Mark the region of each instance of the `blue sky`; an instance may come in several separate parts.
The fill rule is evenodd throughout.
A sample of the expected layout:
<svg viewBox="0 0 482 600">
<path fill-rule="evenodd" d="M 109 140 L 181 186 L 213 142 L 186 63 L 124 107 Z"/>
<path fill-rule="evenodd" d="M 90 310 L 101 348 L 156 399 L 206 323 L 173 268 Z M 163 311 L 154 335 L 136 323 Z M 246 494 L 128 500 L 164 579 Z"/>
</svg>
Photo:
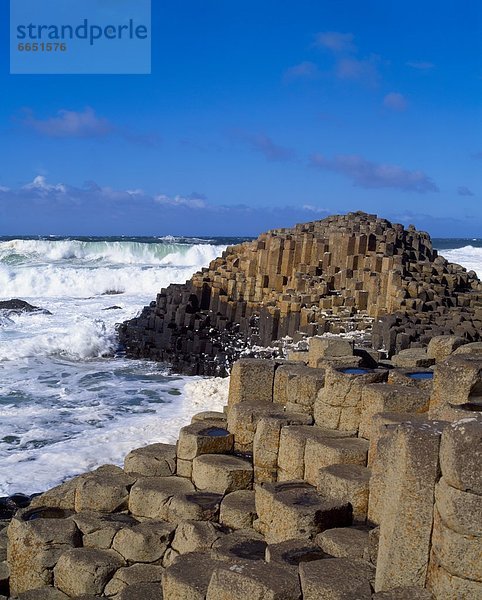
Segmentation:
<svg viewBox="0 0 482 600">
<path fill-rule="evenodd" d="M 482 4 L 476 0 L 464 2 L 353 0 L 162 1 L 155 0 L 153 8 L 152 75 L 39 76 L 9 75 L 8 2 L 0 0 L 0 235 L 54 234 L 63 235 L 256 235 L 264 230 L 354 210 L 363 210 L 429 231 L 434 236 L 482 236 Z"/>
</svg>

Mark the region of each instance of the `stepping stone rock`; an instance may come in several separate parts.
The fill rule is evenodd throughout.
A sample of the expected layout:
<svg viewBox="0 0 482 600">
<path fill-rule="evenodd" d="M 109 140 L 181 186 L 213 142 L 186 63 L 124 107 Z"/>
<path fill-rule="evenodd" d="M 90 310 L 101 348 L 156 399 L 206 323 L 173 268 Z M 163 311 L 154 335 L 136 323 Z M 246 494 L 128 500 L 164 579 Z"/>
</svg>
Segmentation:
<svg viewBox="0 0 482 600">
<path fill-rule="evenodd" d="M 219 424 L 203 421 L 199 421 L 184 427 L 180 430 L 179 439 L 177 447 L 177 455 L 178 459 L 191 461 L 198 456 L 206 454 L 221 454 L 231 452 L 233 447 L 233 436 L 224 427 L 220 427 Z"/>
<path fill-rule="evenodd" d="M 167 548 L 173 536 L 175 528 L 172 524 L 160 521 L 154 521 L 150 520 L 130 527 L 123 529 L 117 533 L 113 541 L 112 548 L 120 554 L 126 561 L 140 563 L 154 563 L 160 561 L 164 555 Z"/>
<path fill-rule="evenodd" d="M 244 402 L 235 405 L 230 408 L 228 415 L 228 428 L 230 432 L 234 434 L 235 439 L 234 444 L 234 450 L 245 453 L 252 453 L 254 439 L 258 423 L 264 417 L 271 417 L 284 419 L 289 416 L 283 409 L 281 405 L 271 403 L 255 402 Z M 301 413 L 297 414 L 289 413 L 302 424 L 311 425 L 313 420 L 310 415 Z"/>
<path fill-rule="evenodd" d="M 252 527 L 253 522 L 256 518 L 255 496 L 255 492 L 250 490 L 239 490 L 226 495 L 221 504 L 219 521 L 224 525 L 233 529 L 242 529 Z"/>
<path fill-rule="evenodd" d="M 326 555 L 317 544 L 302 540 L 297 539 L 289 540 L 276 544 L 271 544 L 267 546 L 266 551 L 265 558 L 268 563 L 276 563 L 289 568 L 293 568 L 297 570 L 300 563 L 323 559 Z"/>
<path fill-rule="evenodd" d="M 440 449 L 440 460 L 442 473 L 447 484 L 461 491 L 482 495 L 482 475 L 480 469 L 482 462 L 482 415 L 474 413 L 466 419 L 451 424 L 443 430 Z"/>
<path fill-rule="evenodd" d="M 117 594 L 113 600 L 163 600 L 163 594 L 160 581 L 155 583 L 137 583 L 137 584 L 128 586 L 122 590 L 119 594 Z"/>
<path fill-rule="evenodd" d="M 372 420 L 375 414 L 388 412 L 403 413 L 423 413 L 428 411 L 430 398 L 429 391 L 417 387 L 398 384 L 377 383 L 366 386 L 362 393 L 362 408 L 359 432 L 360 437 L 370 439 L 372 424 Z"/>
<path fill-rule="evenodd" d="M 132 451 L 125 457 L 124 464 L 124 469 L 127 474 L 134 474 L 147 477 L 162 477 L 174 475 L 176 468 L 176 445 L 171 445 L 158 443 L 143 447 Z"/>
<path fill-rule="evenodd" d="M 179 555 L 211 549 L 214 543 L 226 534 L 219 525 L 203 521 L 186 521 L 179 524 L 176 530 L 171 546 Z"/>
<path fill-rule="evenodd" d="M 169 510 L 169 502 L 174 496 L 194 491 L 194 487 L 191 482 L 184 478 L 178 477 L 166 477 L 152 478 L 140 478 L 131 489 L 129 497 L 129 511 L 136 516 L 160 520 L 168 520 Z"/>
<path fill-rule="evenodd" d="M 223 495 L 209 492 L 191 492 L 173 496 L 168 503 L 167 512 L 167 520 L 172 523 L 180 523 L 187 520 L 206 521 L 217 521 L 219 516 L 219 510 Z"/>
<path fill-rule="evenodd" d="M 164 571 L 162 579 L 163 600 L 205 600 L 210 580 L 215 569 L 223 564 L 220 560 L 212 557 L 209 554 L 196 552 L 183 555 L 176 558 L 172 564 Z"/>
<path fill-rule="evenodd" d="M 306 443 L 304 460 L 305 466 L 305 472 L 304 479 L 309 483 L 313 485 L 317 485 L 319 480 L 319 472 L 321 468 L 337 464 L 348 464 L 366 466 L 369 446 L 368 441 L 358 438 L 346 438 L 342 439 L 330 438 L 321 438 L 317 439 L 308 439 Z"/>
<path fill-rule="evenodd" d="M 18 595 L 18 600 L 68 600 L 68 596 L 59 590 L 52 587 L 43 587 L 24 592 Z M 0 600 L 1 599 L 6 597 L 0 596 Z"/>
<path fill-rule="evenodd" d="M 82 512 L 74 515 L 71 518 L 82 533 L 82 546 L 87 547 L 101 549 L 110 549 L 115 535 L 122 529 L 131 527 L 139 522 L 135 519 L 125 514 L 108 514 L 88 512 Z"/>
<path fill-rule="evenodd" d="M 128 586 L 121 591 L 113 600 L 163 600 L 163 594 L 160 581 L 155 583 L 137 583 L 137 584 Z"/>
<path fill-rule="evenodd" d="M 273 387 L 275 372 L 277 365 L 275 361 L 263 359 L 252 359 L 241 359 L 234 363 L 231 372 L 229 390 L 228 406 L 231 407 L 239 403 L 255 401 L 258 402 L 272 402 L 273 398 Z"/>
<path fill-rule="evenodd" d="M 350 504 L 324 498 L 317 493 L 315 488 L 303 481 L 293 481 L 273 484 L 265 484 L 256 487 L 256 493 L 255 498 L 257 513 L 259 517 L 258 530 L 265 534 L 268 543 L 276 543 L 294 539 L 310 539 L 323 530 L 339 526 L 349 526 L 352 522 L 352 510 Z"/>
<path fill-rule="evenodd" d="M 54 570 L 54 578 L 55 586 L 69 596 L 79 596 L 87 594 L 99 595 L 103 593 L 107 584 L 117 570 L 126 565 L 119 554 L 111 550 L 99 550 L 87 548 L 77 548 L 68 551 L 61 556 Z"/>
<path fill-rule="evenodd" d="M 355 522 L 365 522 L 367 517 L 369 494 L 370 470 L 364 466 L 351 464 L 335 464 L 319 470 L 319 475 L 317 487 L 319 492 L 324 496 L 337 499 L 351 504 L 353 511 L 353 517 Z"/>
<path fill-rule="evenodd" d="M 163 567 L 158 565 L 140 564 L 136 564 L 129 567 L 120 568 L 106 586 L 104 593 L 108 596 L 115 596 L 115 594 L 119 594 L 124 590 L 130 586 L 134 587 L 139 584 L 156 583 L 160 593 L 162 592 L 160 583 L 162 579 Z"/>
<path fill-rule="evenodd" d="M 122 469 L 116 468 L 111 470 L 99 469 L 83 478 L 77 485 L 75 493 L 75 512 L 88 511 L 102 512 L 109 513 L 116 512 L 127 509 L 130 489 L 135 482 L 135 478 L 129 477 Z"/>
<path fill-rule="evenodd" d="M 281 428 L 280 437 L 278 459 L 278 481 L 285 481 L 303 479 L 305 470 L 305 448 L 308 439 L 337 438 L 343 438 L 356 435 L 356 432 L 346 432 L 326 429 L 316 426 L 301 426 L 292 425 Z"/>
<path fill-rule="evenodd" d="M 433 600 L 434 597 L 430 591 L 424 588 L 416 587 L 403 587 L 384 592 L 378 592 L 372 596 L 372 600 Z"/>
<path fill-rule="evenodd" d="M 368 531 L 352 527 L 349 528 L 338 528 L 327 530 L 317 535 L 315 539 L 316 544 L 327 554 L 339 558 L 345 558 L 368 559 L 368 551 L 369 535 Z"/>
<path fill-rule="evenodd" d="M 238 530 L 232 533 L 219 538 L 213 545 L 213 554 L 218 558 L 229 561 L 242 560 L 264 560 L 265 552 L 267 545 L 262 535 L 250 529 Z"/>
<path fill-rule="evenodd" d="M 299 580 L 297 574 L 274 563 L 240 562 L 231 566 L 227 565 L 217 568 L 213 574 L 206 595 L 206 600 L 221 600 L 249 598 L 253 598 L 272 600 L 298 600 L 300 596 Z"/>
<path fill-rule="evenodd" d="M 69 513 L 60 509 L 25 509 L 17 512 L 8 529 L 8 553 L 10 573 L 10 593 L 16 595 L 31 589 L 40 588 L 53 583 L 53 568 L 63 553 L 81 544 L 81 535 L 75 523 L 66 517 Z M 31 514 L 40 517 L 30 520 Z"/>
<path fill-rule="evenodd" d="M 344 558 L 334 558 L 309 562 L 301 564 L 299 570 L 303 600 L 370 600 L 372 595 L 370 581 L 371 574 L 367 565 L 362 564 L 362 561 L 355 561 Z"/>
<path fill-rule="evenodd" d="M 250 461 L 233 456 L 209 454 L 196 457 L 193 462 L 193 472 L 192 476 L 193 482 L 199 490 L 208 490 L 222 494 L 226 494 L 238 490 L 248 489 L 252 486 L 253 472 L 253 468 Z"/>
<path fill-rule="evenodd" d="M 222 427 L 226 426 L 227 422 L 227 417 L 225 413 L 216 411 L 203 411 L 192 416 L 191 423 L 195 423 L 200 421 L 202 422 L 204 421 L 215 422 Z"/>
</svg>

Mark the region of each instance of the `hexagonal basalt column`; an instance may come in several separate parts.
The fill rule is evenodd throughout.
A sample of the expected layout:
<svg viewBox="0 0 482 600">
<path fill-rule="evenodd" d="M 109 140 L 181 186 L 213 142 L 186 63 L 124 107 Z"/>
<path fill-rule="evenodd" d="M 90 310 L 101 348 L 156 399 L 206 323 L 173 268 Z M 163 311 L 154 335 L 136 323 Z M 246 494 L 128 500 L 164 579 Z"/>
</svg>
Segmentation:
<svg viewBox="0 0 482 600">
<path fill-rule="evenodd" d="M 433 388 L 430 402 L 429 415 L 431 419 L 442 419 L 453 421 L 465 417 L 471 417 L 470 412 L 482 412 L 482 356 L 478 355 L 462 354 L 452 356 L 435 366 Z"/>
<path fill-rule="evenodd" d="M 332 429 L 338 429 L 348 431 L 358 431 L 361 419 L 362 405 L 362 391 L 367 384 L 383 382 L 387 380 L 388 372 L 382 369 L 343 368 L 341 369 L 327 368 L 324 388 L 319 393 L 315 404 L 314 413 L 315 423 L 320 426 Z"/>
<path fill-rule="evenodd" d="M 8 529 L 8 560 L 10 568 L 10 585 L 11 593 L 17 595 L 25 591 L 53 584 L 53 569 L 64 552 L 81 544 L 81 535 L 74 521 L 68 518 L 71 513 L 60 509 L 38 508 L 40 509 L 25 509 L 18 512 L 12 520 Z"/>
</svg>

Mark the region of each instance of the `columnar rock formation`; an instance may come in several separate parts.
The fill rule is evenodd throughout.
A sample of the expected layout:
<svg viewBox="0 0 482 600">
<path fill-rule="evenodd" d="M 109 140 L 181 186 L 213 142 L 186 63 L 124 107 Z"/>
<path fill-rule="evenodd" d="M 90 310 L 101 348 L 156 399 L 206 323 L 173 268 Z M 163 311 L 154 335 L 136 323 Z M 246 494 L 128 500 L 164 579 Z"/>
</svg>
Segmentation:
<svg viewBox="0 0 482 600">
<path fill-rule="evenodd" d="M 380 321 L 376 328 L 376 348 L 385 347 L 392 354 L 420 341 L 420 337 L 460 331 L 472 342 L 479 338 L 482 321 L 482 287 L 475 274 L 445 261 L 433 248 L 428 234 L 363 213 L 353 213 L 264 233 L 257 240 L 229 248 L 217 259 L 183 285 L 171 285 L 159 293 L 156 301 L 144 309 L 139 317 L 124 324 L 119 328 L 120 337 L 129 355 L 167 361 L 183 372 L 206 374 L 223 373 L 244 347 L 255 345 L 266 346 L 286 336 L 295 338 L 367 328 L 373 319 Z M 384 322 L 384 315 L 399 315 Z M 436 332 L 433 315 L 437 315 Z"/>
<path fill-rule="evenodd" d="M 125 459 L 123 469 L 110 464 L 73 479 L 34 499 L 30 507 L 20 510 L 0 534 L 0 556 L 8 545 L 8 561 L 0 564 L 0 589 L 21 600 L 60 600 L 69 598 L 127 600 L 234 600 L 253 597 L 274 600 L 431 600 L 474 600 L 482 597 L 482 352 L 480 344 L 456 343 L 455 338 L 433 338 L 429 354 L 436 356 L 434 370 L 417 367 L 417 355 L 402 368 L 359 367 L 349 342 L 331 338 L 313 338 L 309 349 L 288 361 L 242 359 L 232 369 L 228 405 L 223 413 L 211 412 L 195 415 L 191 424 L 182 428 L 176 445 L 156 444 L 132 451 Z"/>
</svg>

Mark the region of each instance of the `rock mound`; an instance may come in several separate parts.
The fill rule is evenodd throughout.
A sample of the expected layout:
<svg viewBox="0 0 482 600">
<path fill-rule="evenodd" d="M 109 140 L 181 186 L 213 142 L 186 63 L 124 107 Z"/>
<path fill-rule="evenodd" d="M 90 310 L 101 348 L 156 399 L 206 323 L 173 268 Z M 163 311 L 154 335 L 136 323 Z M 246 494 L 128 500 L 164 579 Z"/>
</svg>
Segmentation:
<svg viewBox="0 0 482 600">
<path fill-rule="evenodd" d="M 121 325 L 118 332 L 129 356 L 170 362 L 179 371 L 194 374 L 222 374 L 244 349 L 253 346 L 269 346 L 273 341 L 289 336 L 293 338 L 368 329 L 374 319 L 379 321 L 376 330 L 376 348 L 387 348 L 390 354 L 420 342 L 421 335 L 453 333 L 463 321 L 462 335 L 471 341 L 477 341 L 477 321 L 482 318 L 482 286 L 475 273 L 448 262 L 434 250 L 429 234 L 361 212 L 357 212 L 263 233 L 257 240 L 230 247 L 218 258 L 184 284 L 171 285 L 159 293 L 156 300 L 144 308 L 140 316 Z M 433 334 L 434 315 L 443 316 L 444 326 Z M 409 319 L 409 332 L 403 332 L 404 320 Z M 384 316 L 396 315 L 385 324 Z"/>
</svg>

